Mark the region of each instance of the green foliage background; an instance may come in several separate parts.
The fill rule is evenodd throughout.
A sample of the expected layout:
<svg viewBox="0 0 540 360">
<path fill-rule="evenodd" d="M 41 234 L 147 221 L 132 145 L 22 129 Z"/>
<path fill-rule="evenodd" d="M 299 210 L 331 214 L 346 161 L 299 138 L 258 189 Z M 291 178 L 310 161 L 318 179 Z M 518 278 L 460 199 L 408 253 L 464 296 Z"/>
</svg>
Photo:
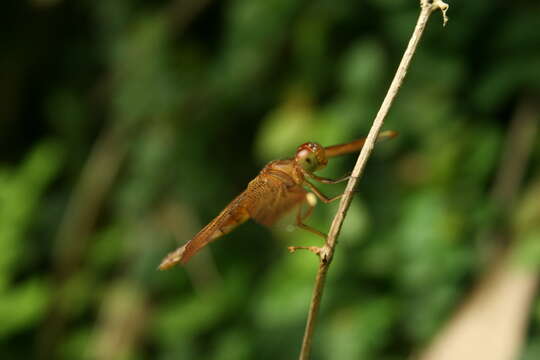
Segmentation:
<svg viewBox="0 0 540 360">
<path fill-rule="evenodd" d="M 254 0 L 116 1 L 9 0 L 2 4 L 0 44 L 0 352 L 5 359 L 293 359 L 298 353 L 317 264 L 312 253 L 287 254 L 286 245 L 315 245 L 321 240 L 285 226 L 267 229 L 250 222 L 199 254 L 190 266 L 165 272 L 155 270 L 164 254 L 188 239 L 223 208 L 269 160 L 291 156 L 297 145 L 310 139 L 329 146 L 366 135 L 416 21 L 419 3 L 414 0 Z M 400 138 L 378 145 L 350 211 L 330 273 L 314 345 L 314 359 L 403 359 L 427 343 L 466 295 L 498 244 L 496 238 L 479 241 L 478 233 L 495 221 L 512 224 L 512 212 L 503 217 L 489 196 L 510 119 L 524 99 L 540 100 L 540 5 L 532 1 L 452 1 L 448 27 L 443 29 L 439 14 L 433 15 L 404 85 L 386 122 L 386 128 L 400 131 Z M 522 192 L 531 220 L 511 231 L 513 240 L 527 239 L 526 259 L 534 264 L 540 260 L 540 217 L 535 192 Z M 536 300 L 522 359 L 540 359 L 540 303 Z M 523 186 L 524 190 L 540 182 L 540 143 L 537 137 Z M 309 223 L 326 230 L 337 205 L 319 205 Z M 353 168 L 353 155 L 333 162 L 323 176 L 339 176 Z M 338 194 L 342 186 L 323 186 L 325 193 Z"/>
</svg>

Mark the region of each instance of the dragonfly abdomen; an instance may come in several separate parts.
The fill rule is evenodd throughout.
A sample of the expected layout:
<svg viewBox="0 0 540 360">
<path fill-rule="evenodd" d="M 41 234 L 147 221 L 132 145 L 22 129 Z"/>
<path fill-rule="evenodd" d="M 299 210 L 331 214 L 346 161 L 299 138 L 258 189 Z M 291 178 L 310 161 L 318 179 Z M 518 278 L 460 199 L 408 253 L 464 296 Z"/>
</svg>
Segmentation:
<svg viewBox="0 0 540 360">
<path fill-rule="evenodd" d="M 168 269 L 178 263 L 184 264 L 203 247 L 209 243 L 230 232 L 239 225 L 248 220 L 250 216 L 246 208 L 242 206 L 243 194 L 241 194 L 223 211 L 188 242 L 174 251 L 168 254 L 159 267 L 162 270 Z"/>
<path fill-rule="evenodd" d="M 223 223 L 216 227 L 215 231 L 210 235 L 210 242 L 230 232 L 250 218 L 248 211 L 243 207 L 239 206 L 236 208 L 228 211 L 224 214 L 220 214 L 216 220 L 221 216 L 224 218 Z"/>
</svg>

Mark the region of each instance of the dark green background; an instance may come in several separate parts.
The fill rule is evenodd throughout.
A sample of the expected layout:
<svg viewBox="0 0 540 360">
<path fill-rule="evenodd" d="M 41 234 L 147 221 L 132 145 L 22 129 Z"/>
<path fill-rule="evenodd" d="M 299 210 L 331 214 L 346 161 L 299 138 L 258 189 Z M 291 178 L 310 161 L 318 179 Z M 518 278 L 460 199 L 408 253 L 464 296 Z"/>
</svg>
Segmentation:
<svg viewBox="0 0 540 360">
<path fill-rule="evenodd" d="M 310 252 L 286 253 L 287 245 L 317 245 L 321 240 L 310 234 L 280 226 L 269 230 L 250 222 L 199 254 L 189 266 L 159 273 L 155 268 L 166 253 L 187 240 L 239 193 L 267 161 L 292 155 L 296 146 L 310 139 L 327 145 L 349 141 L 367 134 L 417 19 L 417 0 L 256 0 L 114 1 L 10 0 L 2 2 L 0 44 L 0 355 L 6 359 L 294 359 L 298 353 L 318 261 Z M 386 128 L 400 131 L 400 138 L 379 144 L 369 162 L 345 224 L 328 280 L 314 343 L 314 359 L 404 359 L 427 343 L 466 295 L 495 250 L 503 245 L 497 238 L 479 239 L 478 234 L 495 220 L 512 228 L 513 211 L 497 208 L 489 196 L 510 121 L 524 101 L 535 106 L 540 98 L 540 5 L 531 1 L 450 1 L 449 24 L 443 29 L 440 14 L 433 15 L 401 91 L 386 121 Z M 540 304 L 537 298 L 531 314 L 527 344 L 522 359 L 540 359 Z M 529 227 L 510 230 L 506 239 L 528 238 L 530 261 L 540 260 L 540 215 Z M 519 197 L 527 200 L 526 189 L 540 181 L 540 145 L 537 137 Z M 326 232 L 337 205 L 319 205 L 309 223 Z M 322 176 L 339 176 L 353 169 L 354 155 L 334 160 Z M 343 185 L 322 186 L 327 194 L 338 194 Z"/>
</svg>

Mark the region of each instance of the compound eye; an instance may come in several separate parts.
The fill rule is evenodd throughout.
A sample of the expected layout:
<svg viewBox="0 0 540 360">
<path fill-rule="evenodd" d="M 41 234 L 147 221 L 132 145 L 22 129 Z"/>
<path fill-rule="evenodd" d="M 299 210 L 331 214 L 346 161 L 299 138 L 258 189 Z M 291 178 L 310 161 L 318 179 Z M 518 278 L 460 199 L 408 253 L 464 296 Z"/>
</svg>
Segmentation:
<svg viewBox="0 0 540 360">
<path fill-rule="evenodd" d="M 306 170 L 310 172 L 316 171 L 319 166 L 319 164 L 315 154 L 307 150 L 302 150 L 298 155 L 298 161 L 301 167 Z"/>
</svg>

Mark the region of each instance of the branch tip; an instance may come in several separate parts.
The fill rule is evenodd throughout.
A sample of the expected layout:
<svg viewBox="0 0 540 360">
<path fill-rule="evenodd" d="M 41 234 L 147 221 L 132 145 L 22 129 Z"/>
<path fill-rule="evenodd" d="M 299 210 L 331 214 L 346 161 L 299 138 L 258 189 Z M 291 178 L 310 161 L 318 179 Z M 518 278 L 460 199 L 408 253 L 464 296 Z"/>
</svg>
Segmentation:
<svg viewBox="0 0 540 360">
<path fill-rule="evenodd" d="M 448 18 L 446 13 L 449 7 L 450 6 L 446 3 L 440 0 L 436 0 L 434 3 L 434 6 L 438 7 L 441 11 L 443 18 L 443 27 L 446 26 L 447 22 L 448 22 Z"/>
<path fill-rule="evenodd" d="M 449 7 L 449 5 L 443 1 L 441 0 L 420 0 L 422 9 L 423 8 L 428 8 L 432 12 L 438 10 L 440 10 L 442 14 L 443 18 L 443 27 L 447 25 L 448 19 L 446 13 Z"/>
</svg>

